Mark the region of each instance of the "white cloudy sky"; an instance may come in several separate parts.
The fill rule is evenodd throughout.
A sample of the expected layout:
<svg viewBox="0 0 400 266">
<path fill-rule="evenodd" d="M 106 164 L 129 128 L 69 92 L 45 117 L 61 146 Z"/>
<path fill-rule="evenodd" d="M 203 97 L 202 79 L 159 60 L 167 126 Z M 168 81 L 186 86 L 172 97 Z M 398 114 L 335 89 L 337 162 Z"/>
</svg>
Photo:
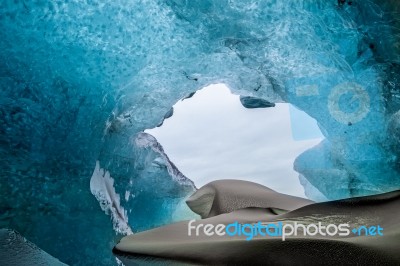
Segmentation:
<svg viewBox="0 0 400 266">
<path fill-rule="evenodd" d="M 180 170 L 199 187 L 213 180 L 222 179 L 241 179 L 260 183 L 282 193 L 304 197 L 304 192 L 298 178 L 298 174 L 293 170 L 293 161 L 301 153 L 321 141 L 321 135 L 314 121 L 308 116 L 287 104 L 277 104 L 275 108 L 247 109 L 242 106 L 239 100 L 239 96 L 231 94 L 228 88 L 223 85 L 212 85 L 197 92 L 192 98 L 181 101 L 174 106 L 174 115 L 165 121 L 162 127 L 145 131 L 156 137 L 163 146 L 167 154 Z M 300 125 L 308 124 L 302 128 L 293 128 L 297 139 L 306 137 L 306 140 L 294 141 L 290 120 L 290 114 L 303 121 Z M 308 129 L 305 136 L 302 129 Z"/>
</svg>

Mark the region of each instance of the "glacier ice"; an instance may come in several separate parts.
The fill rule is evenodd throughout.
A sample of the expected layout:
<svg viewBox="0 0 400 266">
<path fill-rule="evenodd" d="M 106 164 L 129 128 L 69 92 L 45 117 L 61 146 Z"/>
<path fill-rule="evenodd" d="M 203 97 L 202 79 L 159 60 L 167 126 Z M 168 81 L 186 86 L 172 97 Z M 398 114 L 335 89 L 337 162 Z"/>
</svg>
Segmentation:
<svg viewBox="0 0 400 266">
<path fill-rule="evenodd" d="M 116 192 L 114 186 L 114 179 L 111 177 L 109 172 L 104 170 L 105 169 L 100 168 L 99 162 L 96 162 L 96 166 L 94 171 L 90 180 L 90 188 L 91 192 L 96 198 L 99 202 L 102 209 L 106 214 L 111 213 L 112 219 L 114 226 L 114 230 L 119 233 L 124 235 L 128 235 L 133 233 L 128 223 L 127 213 L 124 209 L 120 204 L 120 196 Z M 125 193 L 131 193 L 128 189 Z M 128 202 L 129 197 L 124 199 Z"/>
<path fill-rule="evenodd" d="M 109 164 L 107 170 L 101 167 L 100 162 L 96 162 L 96 166 L 90 180 L 90 191 L 97 199 L 103 211 L 111 215 L 115 231 L 123 235 L 132 234 L 132 230 L 139 231 L 174 221 L 179 214 L 175 210 L 187 196 L 194 192 L 196 188 L 193 182 L 181 173 L 169 159 L 162 147 L 152 135 L 142 132 L 131 137 L 127 147 L 134 150 L 134 157 L 131 158 L 123 156 L 113 159 Z M 182 213 L 186 210 L 181 209 Z"/>
<path fill-rule="evenodd" d="M 86 265 L 84 259 L 103 266 L 113 263 L 110 251 L 116 237 L 110 218 L 104 214 L 88 187 L 97 161 L 114 179 L 113 186 L 133 230 L 141 230 L 173 220 L 172 211 L 194 187 L 167 159 L 151 137 L 136 134 L 160 124 L 174 103 L 211 83 L 226 83 L 235 94 L 254 97 L 271 102 L 290 102 L 317 120 L 326 140 L 299 156 L 294 166 L 301 176 L 307 194 L 312 198 L 334 199 L 389 191 L 400 187 L 398 160 L 399 87 L 400 69 L 398 6 L 396 1 L 353 1 L 339 6 L 337 0 L 277 0 L 257 1 L 253 0 L 189 1 L 176 0 L 110 1 L 19 1 L 5 0 L 0 3 L 0 156 L 1 177 L 0 226 L 17 230 L 47 252 L 66 263 Z"/>
<path fill-rule="evenodd" d="M 241 96 L 240 99 L 241 104 L 246 108 L 250 109 L 259 108 L 264 108 L 273 107 L 276 105 L 263 99 L 255 98 L 257 97 L 245 96 Z"/>
<path fill-rule="evenodd" d="M 57 259 L 48 254 L 27 240 L 17 232 L 9 229 L 0 229 L 0 264 L 3 266 L 28 265 L 41 265 L 46 266 L 50 265 L 59 266 L 67 266 L 63 263 Z"/>
</svg>

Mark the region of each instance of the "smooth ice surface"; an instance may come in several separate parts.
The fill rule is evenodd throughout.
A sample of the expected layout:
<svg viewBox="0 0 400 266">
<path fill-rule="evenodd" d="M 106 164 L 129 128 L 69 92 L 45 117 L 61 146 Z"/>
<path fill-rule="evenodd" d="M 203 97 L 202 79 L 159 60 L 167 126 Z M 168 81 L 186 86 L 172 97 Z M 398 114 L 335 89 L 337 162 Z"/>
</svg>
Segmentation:
<svg viewBox="0 0 400 266">
<path fill-rule="evenodd" d="M 158 164 L 147 163 L 145 153 L 130 142 L 132 137 L 144 130 L 159 125 L 174 103 L 211 83 L 225 83 L 238 95 L 255 97 L 275 103 L 281 101 L 290 102 L 317 120 L 326 140 L 297 158 L 294 167 L 303 176 L 306 189 L 315 188 L 330 199 L 378 193 L 399 188 L 398 157 L 399 62 L 399 29 L 397 1 L 358 1 L 338 6 L 338 0 L 229 0 L 213 1 L 209 0 L 77 1 L 21 1 L 3 0 L 0 4 L 0 163 L 1 174 L 0 191 L 1 226 L 16 229 L 43 249 L 66 263 L 87 265 L 84 260 L 101 265 L 108 265 L 114 261 L 108 252 L 116 241 L 110 218 L 104 214 L 94 196 L 90 192 L 89 181 L 97 162 L 113 176 L 116 192 L 124 199 L 131 178 L 152 174 Z M 136 205 L 134 218 L 129 217 L 130 226 L 138 229 L 164 222 L 164 198 L 156 198 L 157 190 L 165 184 L 149 182 L 144 198 L 152 200 Z M 133 187 L 131 193 L 136 194 L 143 186 Z M 166 184 L 179 184 L 171 180 Z"/>
</svg>

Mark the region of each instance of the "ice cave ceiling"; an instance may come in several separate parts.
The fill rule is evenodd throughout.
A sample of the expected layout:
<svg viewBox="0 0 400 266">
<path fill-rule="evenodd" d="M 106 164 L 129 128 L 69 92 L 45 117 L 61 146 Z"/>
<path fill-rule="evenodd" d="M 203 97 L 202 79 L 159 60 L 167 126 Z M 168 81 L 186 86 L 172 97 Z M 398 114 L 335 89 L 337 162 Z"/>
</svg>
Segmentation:
<svg viewBox="0 0 400 266">
<path fill-rule="evenodd" d="M 254 97 L 271 103 L 284 101 L 292 103 L 316 119 L 326 138 L 321 144 L 299 156 L 294 165 L 308 196 L 312 198 L 316 189 L 331 199 L 378 193 L 398 189 L 400 185 L 398 155 L 400 122 L 399 117 L 400 40 L 399 7 L 396 1 L 278 0 L 224 0 L 60 1 L 55 0 L 13 1 L 5 0 L 0 3 L 0 180 L 0 226 L 17 230 L 45 251 L 66 263 L 77 265 L 80 258 L 96 261 L 97 265 L 110 265 L 111 250 L 116 238 L 110 217 L 105 215 L 88 187 L 97 162 L 113 179 L 116 192 L 121 196 L 121 204 L 133 230 L 141 230 L 171 221 L 176 206 L 183 197 L 195 189 L 192 183 L 175 168 L 155 139 L 140 132 L 158 126 L 176 101 L 211 83 L 226 83 L 235 94 Z M 126 216 L 118 211 L 117 216 Z"/>
</svg>

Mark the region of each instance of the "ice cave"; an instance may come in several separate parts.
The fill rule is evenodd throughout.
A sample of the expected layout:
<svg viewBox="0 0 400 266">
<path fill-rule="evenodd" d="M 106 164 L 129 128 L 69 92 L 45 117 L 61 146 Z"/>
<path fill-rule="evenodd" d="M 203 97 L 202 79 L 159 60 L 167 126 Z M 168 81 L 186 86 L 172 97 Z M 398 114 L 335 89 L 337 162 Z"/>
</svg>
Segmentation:
<svg viewBox="0 0 400 266">
<path fill-rule="evenodd" d="M 156 127 L 173 114 L 170 109 L 178 101 L 211 84 L 223 83 L 249 107 L 279 103 L 290 103 L 316 120 L 324 137 L 323 141 L 298 156 L 293 165 L 308 198 L 316 200 L 320 192 L 328 200 L 374 195 L 399 189 L 400 103 L 400 6 L 396 0 L 379 1 L 295 0 L 133 0 L 95 1 L 31 0 L 3 0 L 0 4 L 0 227 L 16 231 L 45 252 L 38 257 L 43 260 L 57 260 L 70 265 L 118 265 L 111 249 L 122 236 L 195 216 L 183 202 L 197 189 L 190 176 L 183 175 L 156 139 L 143 131 Z M 17 234 L 3 229 L 0 243 Z"/>
</svg>

